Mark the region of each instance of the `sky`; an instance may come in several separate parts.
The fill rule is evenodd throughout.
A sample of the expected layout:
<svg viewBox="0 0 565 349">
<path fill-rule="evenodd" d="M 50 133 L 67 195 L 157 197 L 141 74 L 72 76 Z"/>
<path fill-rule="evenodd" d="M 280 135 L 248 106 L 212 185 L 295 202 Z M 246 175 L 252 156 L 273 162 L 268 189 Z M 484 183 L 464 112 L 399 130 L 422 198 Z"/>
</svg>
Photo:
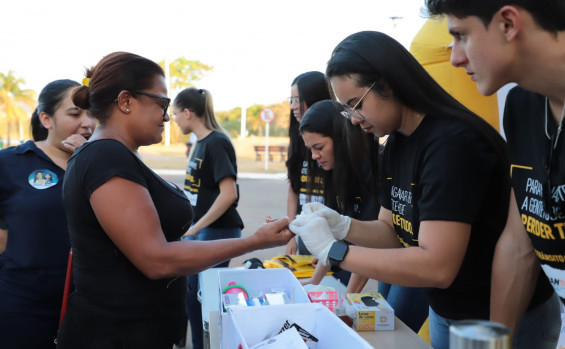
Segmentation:
<svg viewBox="0 0 565 349">
<path fill-rule="evenodd" d="M 137 0 L 7 0 L 1 5 L 3 34 L 0 49 L 0 72 L 6 73 L 10 70 L 27 82 L 22 86 L 38 92 L 49 82 L 63 77 L 81 82 L 86 67 L 94 66 L 103 56 L 115 51 L 129 51 L 156 61 L 173 60 L 180 56 L 215 67 L 195 86 L 207 89 L 212 93 L 217 111 L 256 104 L 267 105 L 284 101 L 290 95 L 290 83 L 297 75 L 310 70 L 325 71 L 325 66 L 334 47 L 348 35 L 363 30 L 377 30 L 389 34 L 408 48 L 412 39 L 425 21 L 421 13 L 424 0 L 282 0 L 162 0 L 158 1 Z"/>
</svg>

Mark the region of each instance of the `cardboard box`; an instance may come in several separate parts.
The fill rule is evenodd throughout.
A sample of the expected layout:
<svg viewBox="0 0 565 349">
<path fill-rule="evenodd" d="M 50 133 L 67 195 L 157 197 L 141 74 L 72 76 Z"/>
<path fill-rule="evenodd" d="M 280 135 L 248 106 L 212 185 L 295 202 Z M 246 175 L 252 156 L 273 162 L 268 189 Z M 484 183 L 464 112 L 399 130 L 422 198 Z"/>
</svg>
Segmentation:
<svg viewBox="0 0 565 349">
<path fill-rule="evenodd" d="M 222 349 L 247 349 L 263 341 L 274 333 L 276 334 L 287 321 L 294 322 L 319 340 L 315 344 L 316 349 L 351 348 L 362 349 L 374 348 L 323 305 L 310 303 L 306 304 L 277 305 L 261 307 L 248 307 L 232 308 L 228 310 L 230 323 L 223 334 L 227 337 Z"/>
<path fill-rule="evenodd" d="M 391 330 L 394 330 L 394 310 L 379 293 L 356 293 L 347 295 L 347 313 L 353 320 L 354 329 L 358 331 Z"/>
</svg>

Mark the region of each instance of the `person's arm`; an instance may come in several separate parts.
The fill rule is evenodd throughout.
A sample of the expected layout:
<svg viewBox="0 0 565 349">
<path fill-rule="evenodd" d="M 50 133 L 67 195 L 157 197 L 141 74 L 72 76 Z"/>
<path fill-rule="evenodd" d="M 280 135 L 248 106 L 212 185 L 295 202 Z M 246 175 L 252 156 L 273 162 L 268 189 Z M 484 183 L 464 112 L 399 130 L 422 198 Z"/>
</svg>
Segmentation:
<svg viewBox="0 0 565 349">
<path fill-rule="evenodd" d="M 366 221 L 351 219 L 351 224 L 346 236 L 345 235 L 345 240 L 349 241 L 359 246 L 375 248 L 397 248 L 401 247 L 395 231 L 392 225 L 392 212 L 389 210 L 381 207 L 378 220 Z"/>
<path fill-rule="evenodd" d="M 465 223 L 450 221 L 421 221 L 419 229 L 419 246 L 403 248 L 370 248 L 351 245 L 344 261 L 340 264 L 342 268 L 366 277 L 401 286 L 446 288 L 453 282 L 459 271 L 466 251 L 470 236 L 471 226 Z M 391 212 L 381 207 L 380 221 L 384 210 Z M 352 230 L 356 227 L 352 223 Z"/>
<path fill-rule="evenodd" d="M 167 242 L 161 227 L 159 217 L 150 195 L 146 188 L 139 184 L 120 177 L 113 177 L 91 193 L 90 202 L 99 223 L 109 237 L 136 268 L 149 278 L 156 279 L 181 275 L 194 274 L 221 262 L 253 250 L 285 245 L 292 235 L 287 228 L 289 221 L 285 218 L 261 226 L 253 235 L 242 238 L 207 241 L 181 241 Z"/>
<path fill-rule="evenodd" d="M 1 254 L 5 251 L 7 242 L 8 232 L 7 230 L 1 229 L 0 230 L 0 254 Z"/>
<path fill-rule="evenodd" d="M 208 210 L 187 232 L 184 236 L 192 236 L 197 234 L 201 230 L 205 228 L 211 224 L 224 214 L 228 209 L 238 198 L 235 180 L 233 177 L 229 176 L 220 180 L 218 184 L 220 192 L 212 205 Z"/>
<path fill-rule="evenodd" d="M 517 205 L 513 190 L 512 189 L 510 201 L 508 219 L 504 230 L 497 243 L 493 261 L 490 316 L 491 321 L 502 323 L 515 333 L 522 318 L 526 311 L 536 286 L 538 275 L 540 271 L 540 264 L 527 233 L 524 228 Z"/>
<path fill-rule="evenodd" d="M 346 294 L 353 293 L 361 293 L 363 289 L 368 281 L 368 278 L 357 274 L 356 273 L 352 273 L 346 289 Z"/>
<path fill-rule="evenodd" d="M 290 182 L 288 186 L 287 205 L 287 216 L 290 222 L 295 219 L 297 213 L 298 199 L 298 194 L 293 191 Z M 285 254 L 290 255 L 297 254 L 298 248 L 297 244 L 296 237 L 293 237 L 289 242 L 286 247 Z"/>
<path fill-rule="evenodd" d="M 308 281 L 307 284 L 319 285 L 322 280 L 329 271 L 331 268 L 330 264 L 324 265 L 318 261 L 314 258 L 313 262 L 316 261 L 315 268 L 314 272 L 312 276 Z"/>
</svg>

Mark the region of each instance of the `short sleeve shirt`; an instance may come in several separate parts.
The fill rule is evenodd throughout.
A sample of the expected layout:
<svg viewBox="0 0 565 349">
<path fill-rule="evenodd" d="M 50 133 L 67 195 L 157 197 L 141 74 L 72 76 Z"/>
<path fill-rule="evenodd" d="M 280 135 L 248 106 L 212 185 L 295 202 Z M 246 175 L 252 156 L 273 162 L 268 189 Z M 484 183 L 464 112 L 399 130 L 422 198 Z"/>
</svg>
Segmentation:
<svg viewBox="0 0 565 349">
<path fill-rule="evenodd" d="M 550 114 L 546 114 L 546 102 L 545 97 L 525 90 L 519 87 L 515 87 L 509 92 L 505 106 L 504 119 L 504 127 L 508 144 L 511 169 L 512 186 L 514 190 L 517 204 L 524 226 L 530 238 L 536 254 L 549 281 L 561 299 L 565 304 L 565 216 L 559 217 L 545 207 L 544 200 L 544 184 L 547 179 L 547 170 L 545 166 L 548 157 L 551 137 L 556 133 L 557 127 Z M 557 145 L 556 153 L 557 158 L 552 170 L 553 195 L 562 205 L 565 200 L 565 143 L 562 139 Z M 533 297 L 547 298 L 551 293 L 546 290 L 537 290 Z M 544 276 L 540 275 L 543 285 L 548 284 Z"/>
<path fill-rule="evenodd" d="M 186 177 L 184 185 L 184 190 L 192 205 L 195 213 L 194 222 L 197 222 L 200 218 L 206 214 L 220 193 L 219 182 L 226 177 L 233 177 L 235 181 L 237 178 L 237 164 L 235 151 L 228 137 L 224 133 L 213 131 L 207 136 L 196 143 L 196 147 L 189 161 L 186 172 Z M 215 221 L 208 226 L 215 228 L 232 228 L 236 227 L 243 228 L 243 222 L 236 209 L 239 201 L 239 189 L 238 191 L 238 199 Z"/>
<path fill-rule="evenodd" d="M 186 288 L 186 278 L 171 278 L 156 280 L 149 279 L 136 268 L 110 239 L 101 226 L 90 204 L 90 195 L 113 177 L 120 177 L 138 184 L 146 188 L 157 211 L 164 236 L 168 242 L 177 241 L 188 230 L 193 218 L 191 207 L 186 197 L 180 189 L 173 184 L 165 181 L 148 168 L 141 160 L 120 142 L 110 139 L 103 139 L 86 143 L 78 149 L 69 161 L 63 188 L 63 200 L 67 214 L 74 259 L 73 277 L 76 289 L 83 297 L 105 305 L 118 306 L 160 306 L 183 307 Z"/>
<path fill-rule="evenodd" d="M 445 289 L 427 288 L 428 298 L 432 309 L 441 316 L 451 319 L 463 319 L 468 318 L 489 319 L 491 268 L 495 245 L 504 227 L 507 215 L 509 191 L 508 169 L 505 159 L 498 159 L 489 143 L 476 129 L 467 123 L 448 116 L 427 115 L 412 135 L 406 137 L 399 133 L 390 135 L 385 148 L 381 195 L 381 205 L 392 211 L 393 224 L 400 243 L 407 248 L 419 245 L 419 223 L 426 220 L 454 221 L 471 224 L 470 240 L 460 269 L 453 283 Z"/>
<path fill-rule="evenodd" d="M 0 218 L 4 224 L 2 228 L 10 231 L 7 248 L 0 258 L 1 278 L 12 285 L 20 285 L 18 292 L 22 295 L 27 288 L 35 295 L 37 288 L 58 297 L 59 303 L 64 280 L 70 243 L 66 219 L 62 199 L 62 184 L 65 173 L 63 169 L 52 162 L 31 140 L 21 145 L 0 150 Z M 29 276 L 34 273 L 34 277 Z"/>
</svg>

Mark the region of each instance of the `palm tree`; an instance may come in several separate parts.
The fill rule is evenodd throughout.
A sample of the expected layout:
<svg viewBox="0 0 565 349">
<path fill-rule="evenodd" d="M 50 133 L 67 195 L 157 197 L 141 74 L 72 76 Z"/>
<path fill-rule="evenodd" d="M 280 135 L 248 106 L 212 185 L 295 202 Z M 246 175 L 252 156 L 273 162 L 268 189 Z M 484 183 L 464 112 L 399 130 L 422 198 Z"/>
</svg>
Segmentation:
<svg viewBox="0 0 565 349">
<path fill-rule="evenodd" d="M 23 125 L 29 120 L 31 112 L 35 104 L 35 94 L 33 90 L 27 89 L 23 89 L 19 86 L 25 84 L 24 79 L 16 77 L 11 70 L 6 74 L 0 72 L 0 118 L 4 118 L 5 131 L 2 133 L 6 135 L 6 145 L 11 146 L 12 126 L 15 126 L 17 130 L 17 138 L 21 139 L 24 138 Z"/>
</svg>

